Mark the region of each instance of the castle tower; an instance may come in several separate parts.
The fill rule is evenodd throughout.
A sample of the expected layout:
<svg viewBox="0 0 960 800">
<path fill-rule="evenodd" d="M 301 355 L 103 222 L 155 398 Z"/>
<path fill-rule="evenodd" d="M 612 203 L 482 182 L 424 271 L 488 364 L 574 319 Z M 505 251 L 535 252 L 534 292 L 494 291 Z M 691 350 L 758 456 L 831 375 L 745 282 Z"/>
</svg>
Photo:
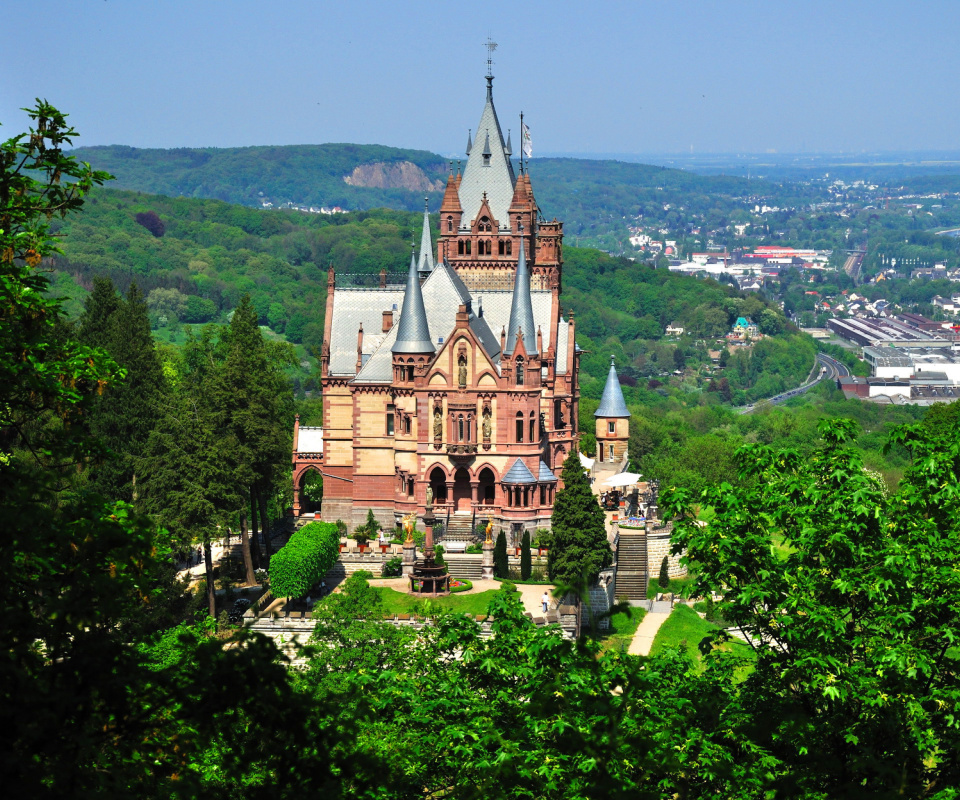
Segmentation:
<svg viewBox="0 0 960 800">
<path fill-rule="evenodd" d="M 596 423 L 597 457 L 600 462 L 619 462 L 626 457 L 629 437 L 629 419 L 631 415 L 626 406 L 614 362 L 615 357 L 611 356 L 611 365 L 598 409 L 595 413 Z"/>
<path fill-rule="evenodd" d="M 424 375 L 429 364 L 435 353 L 435 348 L 432 342 L 418 272 L 417 260 L 412 252 L 411 259 L 403 300 L 400 318 L 397 328 L 397 338 L 392 347 L 394 384 L 413 386 L 418 375 Z"/>
<path fill-rule="evenodd" d="M 425 279 L 434 268 L 435 264 L 433 256 L 430 229 L 428 203 L 428 199 L 425 197 L 425 203 L 421 241 L 418 263 L 418 270 L 421 280 Z"/>
</svg>

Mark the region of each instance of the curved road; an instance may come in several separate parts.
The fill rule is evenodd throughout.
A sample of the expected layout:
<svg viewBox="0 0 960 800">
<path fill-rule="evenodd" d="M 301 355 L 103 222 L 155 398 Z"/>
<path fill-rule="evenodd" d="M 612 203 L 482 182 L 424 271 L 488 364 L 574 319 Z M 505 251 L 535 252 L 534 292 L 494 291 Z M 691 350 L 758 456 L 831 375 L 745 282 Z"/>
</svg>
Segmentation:
<svg viewBox="0 0 960 800">
<path fill-rule="evenodd" d="M 772 405 L 780 404 L 791 398 L 807 392 L 823 380 L 836 380 L 840 377 L 845 377 L 850 375 L 849 369 L 841 362 L 823 353 L 817 353 L 816 360 L 821 368 L 814 380 L 808 382 L 796 388 L 770 398 L 764 401 Z M 747 414 L 754 410 L 756 403 L 742 408 L 740 413 Z"/>
</svg>

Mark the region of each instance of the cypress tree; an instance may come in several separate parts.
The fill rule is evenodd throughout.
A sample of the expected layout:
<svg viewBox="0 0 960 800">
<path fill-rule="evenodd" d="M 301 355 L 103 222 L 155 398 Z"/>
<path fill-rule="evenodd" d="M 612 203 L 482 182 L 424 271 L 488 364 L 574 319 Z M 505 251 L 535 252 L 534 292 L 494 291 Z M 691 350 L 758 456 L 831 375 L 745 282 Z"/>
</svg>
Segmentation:
<svg viewBox="0 0 960 800">
<path fill-rule="evenodd" d="M 521 542 L 521 580 L 529 580 L 531 573 L 531 562 L 530 539 L 529 530 L 524 532 Z"/>
<path fill-rule="evenodd" d="M 498 534 L 495 545 L 494 552 L 494 574 L 496 578 L 503 579 L 508 578 L 509 573 L 506 538 L 503 530 L 501 529 Z"/>
<path fill-rule="evenodd" d="M 93 282 L 93 288 L 84 303 L 84 310 L 78 321 L 77 330 L 77 336 L 83 343 L 93 347 L 109 349 L 112 342 L 110 336 L 110 322 L 113 315 L 119 308 L 120 302 L 118 294 L 111 280 L 107 277 L 95 276 Z"/>
<path fill-rule="evenodd" d="M 670 581 L 668 569 L 668 557 L 665 556 L 661 563 L 658 581 L 658 586 L 665 592 L 669 590 L 670 585 Z"/>
<path fill-rule="evenodd" d="M 551 580 L 571 586 L 585 587 L 595 583 L 601 570 L 612 562 L 612 552 L 607 541 L 604 514 L 591 490 L 579 458 L 577 450 L 573 447 L 565 460 L 562 469 L 563 488 L 557 492 L 551 519 L 552 523 L 553 541 L 548 557 L 548 569 Z"/>
</svg>

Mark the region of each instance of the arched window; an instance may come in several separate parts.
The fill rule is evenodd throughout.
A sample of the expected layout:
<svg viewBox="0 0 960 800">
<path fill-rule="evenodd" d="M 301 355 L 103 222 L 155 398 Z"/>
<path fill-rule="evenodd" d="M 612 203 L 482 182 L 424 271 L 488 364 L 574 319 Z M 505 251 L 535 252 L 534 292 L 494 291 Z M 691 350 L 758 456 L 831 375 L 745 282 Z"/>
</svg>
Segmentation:
<svg viewBox="0 0 960 800">
<path fill-rule="evenodd" d="M 506 243 L 506 254 L 508 255 L 512 255 L 512 241 L 508 240 Z"/>
<path fill-rule="evenodd" d="M 516 441 L 521 444 L 524 440 L 524 421 L 522 412 L 517 412 L 516 419 Z"/>
<path fill-rule="evenodd" d="M 469 239 L 465 243 L 465 254 L 467 255 L 471 255 L 472 251 L 472 243 Z"/>
<path fill-rule="evenodd" d="M 448 216 L 447 219 L 447 232 L 453 232 L 453 221 L 452 216 Z"/>
<path fill-rule="evenodd" d="M 516 361 L 516 369 L 515 373 L 516 377 L 516 386 L 525 386 L 525 373 L 523 359 L 522 357 L 518 357 Z"/>
<path fill-rule="evenodd" d="M 498 255 L 502 256 L 505 255 L 505 246 L 506 242 L 503 240 L 498 240 Z"/>
<path fill-rule="evenodd" d="M 530 415 L 529 426 L 529 442 L 536 442 L 538 438 L 536 434 L 536 418 L 533 411 Z"/>
<path fill-rule="evenodd" d="M 465 249 L 465 245 L 463 240 L 458 240 L 458 255 L 464 255 Z"/>
<path fill-rule="evenodd" d="M 463 442 L 465 435 L 465 427 L 463 415 L 459 415 L 458 418 L 457 423 L 458 441 Z"/>
<path fill-rule="evenodd" d="M 489 218 L 483 215 L 480 220 L 478 226 L 478 230 L 482 232 L 491 232 L 491 224 Z"/>
</svg>

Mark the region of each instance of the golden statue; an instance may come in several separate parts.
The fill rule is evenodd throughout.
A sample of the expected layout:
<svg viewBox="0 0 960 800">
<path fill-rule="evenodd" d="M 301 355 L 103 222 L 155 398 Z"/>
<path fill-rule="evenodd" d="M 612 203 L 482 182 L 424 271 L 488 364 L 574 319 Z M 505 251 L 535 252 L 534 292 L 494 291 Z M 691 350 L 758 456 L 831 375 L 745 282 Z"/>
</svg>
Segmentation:
<svg viewBox="0 0 960 800">
<path fill-rule="evenodd" d="M 485 543 L 492 543 L 492 531 L 493 527 L 492 522 L 492 517 L 488 517 L 488 522 L 485 529 Z"/>
<path fill-rule="evenodd" d="M 416 519 L 415 515 L 412 513 L 407 515 L 403 519 L 403 528 L 406 534 L 406 539 L 405 544 L 413 543 L 413 533 L 415 526 Z"/>
</svg>

